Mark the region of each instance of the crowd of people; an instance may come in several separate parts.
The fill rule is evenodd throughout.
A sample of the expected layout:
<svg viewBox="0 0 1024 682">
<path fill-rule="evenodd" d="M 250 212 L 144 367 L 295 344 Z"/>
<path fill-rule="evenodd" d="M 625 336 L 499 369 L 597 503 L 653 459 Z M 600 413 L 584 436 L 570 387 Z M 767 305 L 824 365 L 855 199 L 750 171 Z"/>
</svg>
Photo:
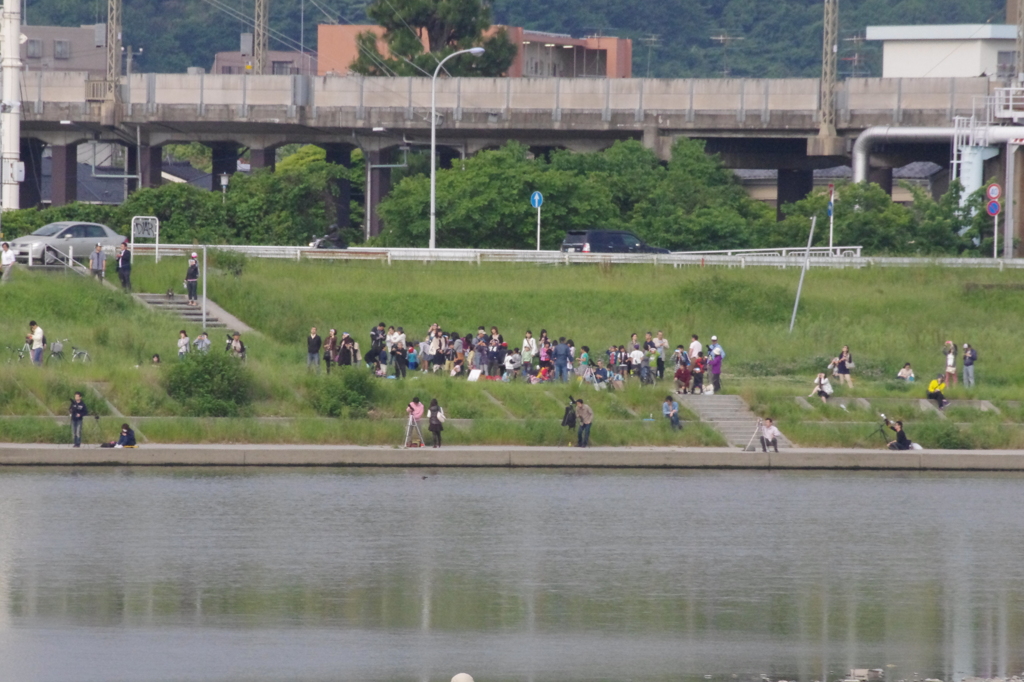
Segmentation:
<svg viewBox="0 0 1024 682">
<path fill-rule="evenodd" d="M 662 332 L 646 332 L 643 339 L 632 333 L 628 344 L 612 345 L 602 351 L 578 344 L 571 338 L 555 337 L 542 328 L 537 336 L 527 329 L 520 344 L 510 344 L 496 326 L 479 327 L 473 335 L 445 331 L 437 324 L 432 324 L 421 339 L 411 338 L 401 326 L 387 326 L 382 322 L 370 330 L 368 347 L 364 353 L 350 333 L 330 329 L 326 338 L 320 336 L 315 326 L 306 338 L 307 368 L 319 374 L 322 360 L 329 374 L 332 366 L 351 366 L 363 363 L 379 377 L 403 379 L 411 372 L 436 373 L 473 380 L 525 381 L 530 383 L 565 382 L 575 376 L 599 389 L 621 388 L 626 379 L 632 377 L 649 384 L 664 378 L 668 367 L 672 366 L 677 393 L 721 391 L 721 374 L 725 352 L 715 335 L 706 350 L 695 333 L 688 346 L 679 345 L 673 350 Z M 710 387 L 705 387 L 704 374 L 711 374 Z"/>
</svg>

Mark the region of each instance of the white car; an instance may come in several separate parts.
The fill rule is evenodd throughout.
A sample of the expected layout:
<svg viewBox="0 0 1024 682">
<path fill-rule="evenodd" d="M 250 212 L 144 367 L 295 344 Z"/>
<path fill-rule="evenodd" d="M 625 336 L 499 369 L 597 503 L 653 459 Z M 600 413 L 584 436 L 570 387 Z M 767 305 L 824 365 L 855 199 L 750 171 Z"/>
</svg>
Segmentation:
<svg viewBox="0 0 1024 682">
<path fill-rule="evenodd" d="M 55 259 L 53 252 L 45 247 L 48 246 L 66 256 L 71 252 L 75 260 L 87 264 L 89 253 L 93 251 L 97 244 L 102 244 L 104 252 L 112 253 L 116 246 L 124 242 L 125 238 L 103 224 L 63 221 L 48 224 L 27 235 L 11 240 L 10 247 L 19 262 L 28 262 L 30 252 L 33 264 L 51 264 Z"/>
</svg>

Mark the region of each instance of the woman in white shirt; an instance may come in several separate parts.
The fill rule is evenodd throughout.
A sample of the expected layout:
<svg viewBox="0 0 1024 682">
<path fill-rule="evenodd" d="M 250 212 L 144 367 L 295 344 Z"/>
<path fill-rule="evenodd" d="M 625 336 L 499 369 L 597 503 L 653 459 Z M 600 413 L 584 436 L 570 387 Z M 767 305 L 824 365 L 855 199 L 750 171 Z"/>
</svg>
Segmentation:
<svg viewBox="0 0 1024 682">
<path fill-rule="evenodd" d="M 812 397 L 816 395 L 820 397 L 823 403 L 827 403 L 828 397 L 832 395 L 833 389 L 825 373 L 819 373 L 814 381 L 814 386 L 812 391 L 808 397 Z"/>
<path fill-rule="evenodd" d="M 527 330 L 525 337 L 522 344 L 522 361 L 524 365 L 532 364 L 532 360 L 537 354 L 538 350 L 537 341 L 533 338 L 531 330 Z"/>
<path fill-rule="evenodd" d="M 179 359 L 183 359 L 189 350 L 190 340 L 185 329 L 179 332 L 179 338 L 177 342 L 178 354 Z"/>
</svg>

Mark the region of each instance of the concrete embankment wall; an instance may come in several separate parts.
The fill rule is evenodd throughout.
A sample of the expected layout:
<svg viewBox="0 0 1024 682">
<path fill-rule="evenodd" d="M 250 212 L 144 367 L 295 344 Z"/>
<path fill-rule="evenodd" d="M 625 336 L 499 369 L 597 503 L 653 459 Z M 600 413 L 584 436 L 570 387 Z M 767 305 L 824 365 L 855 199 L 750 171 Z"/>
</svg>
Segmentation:
<svg viewBox="0 0 1024 682">
<path fill-rule="evenodd" d="M 819 469 L 852 470 L 864 469 L 921 471 L 934 470 L 1024 471 L 1024 450 L 926 450 L 902 452 L 855 449 L 792 449 L 778 453 L 744 452 L 729 448 L 594 448 L 493 446 L 485 447 L 417 448 L 411 449 L 380 447 L 338 446 L 222 445 L 148 445 L 134 449 L 73 448 L 66 446 L 27 444 L 0 444 L 0 465 L 82 466 L 87 465 L 154 466 L 377 466 L 400 467 L 525 467 L 614 468 Z"/>
</svg>

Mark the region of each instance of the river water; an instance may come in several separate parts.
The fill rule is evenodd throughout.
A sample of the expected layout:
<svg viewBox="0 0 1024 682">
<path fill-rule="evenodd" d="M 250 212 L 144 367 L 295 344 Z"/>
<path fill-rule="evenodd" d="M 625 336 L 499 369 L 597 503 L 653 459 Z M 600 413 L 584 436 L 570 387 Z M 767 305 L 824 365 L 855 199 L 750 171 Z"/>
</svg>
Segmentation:
<svg viewBox="0 0 1024 682">
<path fill-rule="evenodd" d="M 1024 476 L 1001 474 L 529 471 L 475 470 L 98 468 L 94 469 L 0 469 L 0 680 L 23 682 L 287 680 L 449 680 L 455 672 L 468 671 L 478 680 L 758 680 L 837 680 L 853 668 L 882 668 L 887 681 L 1020 674 L 1024 664 Z"/>
</svg>

